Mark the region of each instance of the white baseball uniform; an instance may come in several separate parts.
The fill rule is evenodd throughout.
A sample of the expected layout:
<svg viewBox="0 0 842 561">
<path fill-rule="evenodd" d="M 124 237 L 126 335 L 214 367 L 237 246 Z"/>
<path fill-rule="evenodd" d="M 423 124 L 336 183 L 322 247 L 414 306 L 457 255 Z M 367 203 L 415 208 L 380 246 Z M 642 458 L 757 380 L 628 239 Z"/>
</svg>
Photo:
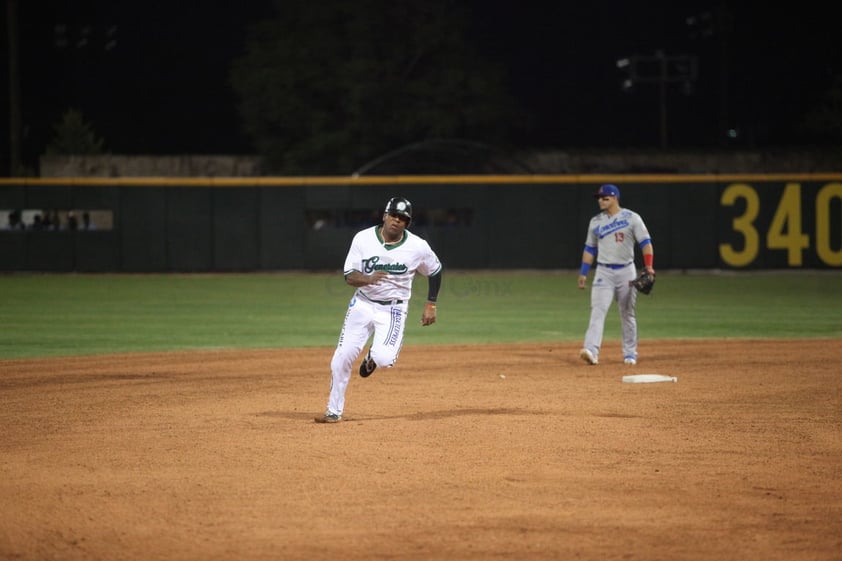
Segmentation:
<svg viewBox="0 0 842 561">
<path fill-rule="evenodd" d="M 354 363 L 373 334 L 369 355 L 379 367 L 392 367 L 397 360 L 403 341 L 407 313 L 412 292 L 412 285 L 416 272 L 428 277 L 440 273 L 442 269 L 439 259 L 426 241 L 408 230 L 404 231 L 403 240 L 395 244 L 385 244 L 378 225 L 358 232 L 353 239 L 344 264 L 344 276 L 356 271 L 368 274 L 383 270 L 390 275 L 376 284 L 359 287 L 350 300 L 341 333 L 331 363 L 331 388 L 327 408 L 328 413 L 341 415 L 344 409 L 346 390 L 351 377 Z"/>
<path fill-rule="evenodd" d="M 637 291 L 628 283 L 636 278 L 637 273 L 634 261 L 634 248 L 636 243 L 643 246 L 651 242 L 650 235 L 641 217 L 636 213 L 628 209 L 621 208 L 619 212 L 613 216 L 609 216 L 607 212 L 601 212 L 593 217 L 590 221 L 585 243 L 586 249 L 596 253 L 596 268 L 591 290 L 591 313 L 589 325 L 585 335 L 584 348 L 590 350 L 594 357 L 598 357 L 603 337 L 605 318 L 613 300 L 617 301 L 621 319 L 623 355 L 627 358 L 637 359 L 638 336 L 635 309 Z"/>
</svg>

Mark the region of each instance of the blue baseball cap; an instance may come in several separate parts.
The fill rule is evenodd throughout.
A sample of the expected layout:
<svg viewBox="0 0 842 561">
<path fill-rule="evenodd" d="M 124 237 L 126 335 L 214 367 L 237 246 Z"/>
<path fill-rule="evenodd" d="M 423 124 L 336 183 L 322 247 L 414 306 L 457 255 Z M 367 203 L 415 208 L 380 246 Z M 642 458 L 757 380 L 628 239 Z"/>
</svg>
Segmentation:
<svg viewBox="0 0 842 561">
<path fill-rule="evenodd" d="M 619 199 L 620 197 L 620 192 L 617 186 L 612 184 L 605 184 L 600 186 L 598 190 L 594 195 L 594 197 L 613 196 Z"/>
</svg>

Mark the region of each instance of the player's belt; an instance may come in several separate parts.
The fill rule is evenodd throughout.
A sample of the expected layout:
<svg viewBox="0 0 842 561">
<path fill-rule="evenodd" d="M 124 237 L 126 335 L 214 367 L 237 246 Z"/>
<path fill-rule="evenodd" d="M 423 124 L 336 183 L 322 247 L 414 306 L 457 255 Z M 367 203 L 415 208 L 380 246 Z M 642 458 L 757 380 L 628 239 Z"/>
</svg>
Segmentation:
<svg viewBox="0 0 842 561">
<path fill-rule="evenodd" d="M 632 261 L 628 263 L 624 264 L 612 264 L 598 263 L 598 266 L 604 267 L 612 269 L 621 269 L 631 265 Z"/>
<path fill-rule="evenodd" d="M 375 300 L 368 297 L 361 291 L 357 291 L 357 294 L 361 296 L 364 299 L 370 302 L 382 305 L 395 305 L 402 304 L 406 301 L 400 299 L 388 300 Z"/>
</svg>

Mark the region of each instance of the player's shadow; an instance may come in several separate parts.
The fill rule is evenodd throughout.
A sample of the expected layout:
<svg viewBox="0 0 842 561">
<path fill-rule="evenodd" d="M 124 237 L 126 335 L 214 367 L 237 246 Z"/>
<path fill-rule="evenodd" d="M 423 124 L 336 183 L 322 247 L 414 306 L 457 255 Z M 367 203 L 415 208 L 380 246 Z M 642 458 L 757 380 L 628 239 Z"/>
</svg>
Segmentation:
<svg viewBox="0 0 842 561">
<path fill-rule="evenodd" d="M 546 415 L 547 411 L 505 408 L 472 408 L 468 409 L 434 411 L 422 411 L 410 414 L 396 415 L 374 415 L 358 414 L 344 415 L 343 422 L 377 421 L 403 419 L 411 421 L 424 421 L 471 416 L 486 416 L 509 415 L 513 416 L 524 415 Z M 255 414 L 254 416 L 283 418 L 287 420 L 312 422 L 315 414 L 311 412 L 289 411 L 264 411 Z"/>
<path fill-rule="evenodd" d="M 371 416 L 358 415 L 349 420 L 364 421 L 372 421 L 402 419 L 413 421 L 422 421 L 471 416 L 524 415 L 545 415 L 547 412 L 523 409 L 503 408 L 470 408 L 468 409 L 434 411 L 423 411 L 410 414 L 396 415 L 369 415 Z"/>
</svg>

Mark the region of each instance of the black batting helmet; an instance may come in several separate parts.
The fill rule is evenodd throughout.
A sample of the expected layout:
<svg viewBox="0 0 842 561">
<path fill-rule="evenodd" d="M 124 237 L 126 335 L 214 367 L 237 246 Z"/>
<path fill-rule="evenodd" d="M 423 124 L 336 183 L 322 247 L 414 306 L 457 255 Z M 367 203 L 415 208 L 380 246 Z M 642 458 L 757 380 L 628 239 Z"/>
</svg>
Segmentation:
<svg viewBox="0 0 842 561">
<path fill-rule="evenodd" d="M 393 197 L 388 202 L 384 212 L 388 214 L 397 214 L 406 217 L 409 223 L 411 223 L 412 217 L 412 204 L 407 199 L 400 197 Z"/>
</svg>

